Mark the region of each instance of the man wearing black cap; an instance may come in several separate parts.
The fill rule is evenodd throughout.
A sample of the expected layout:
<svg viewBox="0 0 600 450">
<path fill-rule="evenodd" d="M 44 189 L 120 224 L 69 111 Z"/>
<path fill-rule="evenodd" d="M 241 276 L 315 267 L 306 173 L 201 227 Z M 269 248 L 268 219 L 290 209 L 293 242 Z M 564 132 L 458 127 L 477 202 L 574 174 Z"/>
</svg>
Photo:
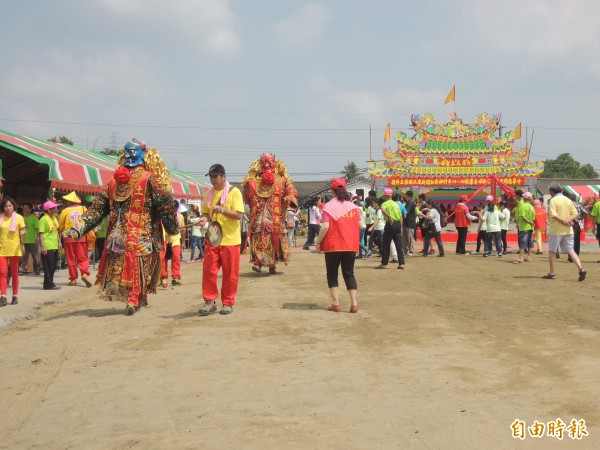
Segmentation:
<svg viewBox="0 0 600 450">
<path fill-rule="evenodd" d="M 224 315 L 232 313 L 238 286 L 241 241 L 240 220 L 244 213 L 243 199 L 240 190 L 230 185 L 226 178 L 225 168 L 220 164 L 213 164 L 205 176 L 209 176 L 212 187 L 206 191 L 202 207 L 202 217 L 198 223 L 202 226 L 211 222 L 217 222 L 222 234 L 220 242 L 215 241 L 211 242 L 210 233 L 205 240 L 205 252 L 203 268 L 202 295 L 205 303 L 198 313 L 202 316 L 206 316 L 217 312 L 216 301 L 219 295 L 217 280 L 219 270 L 222 266 L 222 275 L 221 298 L 223 307 L 220 313 Z"/>
</svg>

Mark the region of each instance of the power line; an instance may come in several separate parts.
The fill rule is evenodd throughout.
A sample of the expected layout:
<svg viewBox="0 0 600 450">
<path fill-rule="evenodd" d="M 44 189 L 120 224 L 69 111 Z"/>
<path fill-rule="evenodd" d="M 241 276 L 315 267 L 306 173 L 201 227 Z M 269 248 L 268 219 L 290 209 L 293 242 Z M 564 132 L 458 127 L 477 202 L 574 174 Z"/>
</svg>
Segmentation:
<svg viewBox="0 0 600 450">
<path fill-rule="evenodd" d="M 177 129 L 195 129 L 221 131 L 283 131 L 287 132 L 300 131 L 309 131 L 313 132 L 324 131 L 354 131 L 366 132 L 369 128 L 273 128 L 251 127 L 219 127 L 197 126 L 183 126 L 161 125 L 127 124 L 95 123 L 56 121 L 31 120 L 0 118 L 0 121 L 31 123 L 70 125 L 91 126 L 121 127 L 138 128 L 154 128 Z"/>
<path fill-rule="evenodd" d="M 363 113 L 343 112 L 303 111 L 260 111 L 256 110 L 224 109 L 210 109 L 183 107 L 118 104 L 86 103 L 45 100 L 13 99 L 14 98 L 0 98 L 0 102 L 29 103 L 74 106 L 94 107 L 124 109 L 153 110 L 178 111 L 204 112 L 211 113 L 230 113 L 266 115 L 270 114 L 283 115 L 292 115 L 319 116 L 323 115 L 338 116 L 375 116 L 396 117 L 411 116 L 415 112 L 397 112 L 393 113 L 387 112 Z M 595 118 L 600 117 L 600 115 L 582 114 L 531 113 L 525 112 L 517 112 L 503 111 L 502 115 L 509 115 L 521 117 L 546 117 L 569 118 Z M 471 112 L 466 111 L 462 114 L 476 115 L 478 112 Z"/>
</svg>

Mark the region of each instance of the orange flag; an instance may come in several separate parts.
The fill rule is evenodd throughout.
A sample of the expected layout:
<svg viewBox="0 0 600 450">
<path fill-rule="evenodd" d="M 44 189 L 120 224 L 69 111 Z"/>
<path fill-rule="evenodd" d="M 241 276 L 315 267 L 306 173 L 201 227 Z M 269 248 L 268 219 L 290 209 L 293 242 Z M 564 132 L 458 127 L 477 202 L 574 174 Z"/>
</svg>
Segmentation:
<svg viewBox="0 0 600 450">
<path fill-rule="evenodd" d="M 455 100 L 455 87 L 454 85 L 452 89 L 446 98 L 444 102 L 444 105 L 450 102 L 454 102 Z"/>
<path fill-rule="evenodd" d="M 384 138 L 384 143 L 391 139 L 391 133 L 390 124 L 389 122 L 385 131 Z"/>
<path fill-rule="evenodd" d="M 520 122 L 519 124 L 516 128 L 513 133 L 514 137 L 514 139 L 521 139 L 522 127 Z"/>
</svg>

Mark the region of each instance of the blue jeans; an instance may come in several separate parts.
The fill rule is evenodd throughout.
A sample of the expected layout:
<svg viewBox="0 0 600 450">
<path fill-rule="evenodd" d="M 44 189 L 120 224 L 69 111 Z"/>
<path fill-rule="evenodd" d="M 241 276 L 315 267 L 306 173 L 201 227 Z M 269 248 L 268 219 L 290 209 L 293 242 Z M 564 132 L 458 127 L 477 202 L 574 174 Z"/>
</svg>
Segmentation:
<svg viewBox="0 0 600 450">
<path fill-rule="evenodd" d="M 364 228 L 360 230 L 359 247 L 359 257 L 362 257 L 366 254 L 368 250 L 366 246 L 365 247 L 365 242 L 364 237 L 365 239 L 366 228 Z"/>
<path fill-rule="evenodd" d="M 502 244 L 501 231 L 497 232 L 486 232 L 485 241 L 485 253 L 492 255 L 492 244 L 495 244 L 497 254 L 502 254 Z"/>
<path fill-rule="evenodd" d="M 529 230 L 525 231 L 519 231 L 518 234 L 518 241 L 519 249 L 522 250 L 533 249 L 534 247 L 533 236 L 533 230 Z"/>
<path fill-rule="evenodd" d="M 204 254 L 203 243 L 204 238 L 200 236 L 191 236 L 191 240 L 190 244 L 191 250 L 191 255 L 190 260 L 193 261 L 194 259 L 195 251 L 196 247 L 198 248 L 199 252 L 199 258 L 203 259 L 204 258 Z"/>
<path fill-rule="evenodd" d="M 371 252 L 372 250 L 374 245 L 377 245 L 381 254 L 382 250 L 383 230 L 372 230 L 372 231 L 368 244 L 368 248 Z"/>
</svg>

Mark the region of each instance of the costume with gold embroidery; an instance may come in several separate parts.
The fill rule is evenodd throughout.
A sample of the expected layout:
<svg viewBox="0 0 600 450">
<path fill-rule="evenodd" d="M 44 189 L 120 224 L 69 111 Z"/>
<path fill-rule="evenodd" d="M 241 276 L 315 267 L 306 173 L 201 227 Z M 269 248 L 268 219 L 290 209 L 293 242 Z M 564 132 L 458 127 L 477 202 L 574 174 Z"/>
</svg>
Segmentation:
<svg viewBox="0 0 600 450">
<path fill-rule="evenodd" d="M 297 192 L 283 162 L 275 159 L 274 154 L 263 154 L 260 158 L 253 162 L 247 175 L 241 184 L 244 188 L 244 200 L 249 206 L 251 215 L 248 235 L 248 239 L 250 243 L 251 261 L 254 265 L 253 269 L 259 273 L 262 266 L 267 266 L 274 272 L 278 260 L 284 261 L 287 266 L 289 259 L 289 251 L 284 220 L 285 212 L 289 205 L 298 206 Z"/>
<path fill-rule="evenodd" d="M 126 302 L 129 314 L 140 306 L 147 303 L 147 292 L 154 293 L 160 278 L 161 266 L 160 253 L 163 248 L 163 240 L 162 225 L 169 234 L 178 234 L 177 214 L 171 194 L 170 176 L 156 150 L 152 149 L 146 150 L 145 143 L 133 140 L 125 146 L 125 152 L 120 155 L 120 166 L 102 193 L 96 196 L 87 213 L 82 216 L 85 226 L 82 232 L 89 230 L 100 224 L 105 216 L 109 216 L 105 242 L 105 248 L 100 263 L 96 282 L 100 286 L 104 300 Z M 141 147 L 144 157 L 136 159 L 131 155 Z M 130 143 L 138 147 L 128 156 L 128 152 Z"/>
</svg>

